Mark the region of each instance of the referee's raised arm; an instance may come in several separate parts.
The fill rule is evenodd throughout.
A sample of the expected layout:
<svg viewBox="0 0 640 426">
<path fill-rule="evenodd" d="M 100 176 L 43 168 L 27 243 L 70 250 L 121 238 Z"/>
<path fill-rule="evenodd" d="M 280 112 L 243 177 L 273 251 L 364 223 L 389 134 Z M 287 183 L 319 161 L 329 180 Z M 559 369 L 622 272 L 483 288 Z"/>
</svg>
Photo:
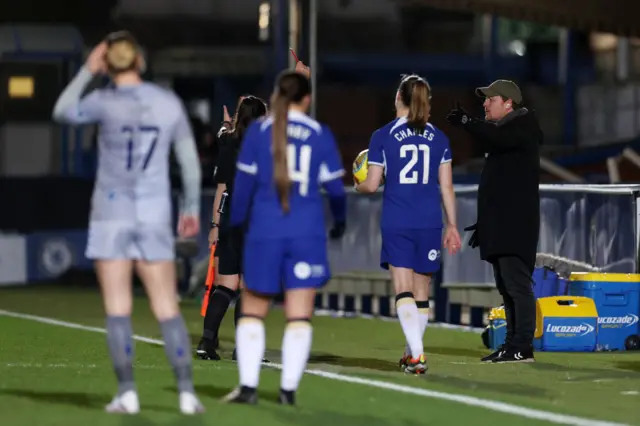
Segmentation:
<svg viewBox="0 0 640 426">
<path fill-rule="evenodd" d="M 493 266 L 497 289 L 503 298 L 507 324 L 507 334 L 504 344 L 495 352 L 483 358 L 484 362 L 530 362 L 534 360 L 533 343 L 536 316 L 532 282 L 539 232 L 540 212 L 539 189 L 539 147 L 543 140 L 543 135 L 535 114 L 524 106 L 521 91 L 515 83 L 507 80 L 497 80 L 488 86 L 476 89 L 476 94 L 483 99 L 484 119 L 473 117 L 458 105 L 446 116 L 449 123 L 469 133 L 484 150 L 486 158 L 478 189 L 477 214 L 477 223 L 466 229 L 475 233 L 470 240 L 471 247 L 479 246 L 481 258 Z"/>
</svg>

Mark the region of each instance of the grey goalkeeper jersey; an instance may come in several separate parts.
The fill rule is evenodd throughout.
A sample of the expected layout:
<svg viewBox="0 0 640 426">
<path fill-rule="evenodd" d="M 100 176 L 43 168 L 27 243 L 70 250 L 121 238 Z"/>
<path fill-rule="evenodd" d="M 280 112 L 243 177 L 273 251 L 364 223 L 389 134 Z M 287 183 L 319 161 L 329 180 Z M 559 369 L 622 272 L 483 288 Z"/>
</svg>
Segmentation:
<svg viewBox="0 0 640 426">
<path fill-rule="evenodd" d="M 91 221 L 115 221 L 163 224 L 170 223 L 172 214 L 169 173 L 169 154 L 172 144 L 181 169 L 184 192 L 184 203 L 180 212 L 199 216 L 200 205 L 201 171 L 194 138 L 182 103 L 175 94 L 152 83 L 146 83 L 95 90 L 85 96 L 80 97 L 94 76 L 84 67 L 61 94 L 54 108 L 53 116 L 56 121 L 73 125 L 88 124 L 99 124 L 98 147 L 98 168 L 92 204 Z"/>
</svg>

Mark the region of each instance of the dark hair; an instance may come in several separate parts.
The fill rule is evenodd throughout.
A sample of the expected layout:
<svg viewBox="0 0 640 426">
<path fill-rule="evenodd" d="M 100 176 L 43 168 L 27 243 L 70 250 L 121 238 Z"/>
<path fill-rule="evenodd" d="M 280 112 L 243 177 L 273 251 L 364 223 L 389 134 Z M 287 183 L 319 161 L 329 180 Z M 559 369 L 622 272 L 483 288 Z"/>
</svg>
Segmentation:
<svg viewBox="0 0 640 426">
<path fill-rule="evenodd" d="M 430 113 L 431 88 L 427 81 L 418 75 L 403 75 L 398 90 L 400 94 L 400 99 L 403 104 L 409 108 L 409 113 L 407 121 L 410 127 L 424 130 L 428 121 Z"/>
<path fill-rule="evenodd" d="M 234 124 L 237 117 L 238 109 L 243 100 L 246 98 L 252 97 L 254 95 L 248 94 L 244 94 L 239 97 L 238 102 L 236 109 L 236 110 L 232 119 L 232 120 Z"/>
<path fill-rule="evenodd" d="M 267 107 L 265 102 L 260 98 L 250 95 L 246 95 L 238 105 L 235 115 L 234 123 L 235 127 L 232 134 L 239 140 L 241 140 L 248 126 L 256 119 L 267 114 Z"/>
<path fill-rule="evenodd" d="M 519 109 L 523 107 L 522 103 L 517 103 L 511 99 L 512 107 L 513 110 Z M 500 96 L 503 101 L 504 102 L 508 101 L 511 98 L 505 97 L 507 96 L 500 95 Z"/>
<path fill-rule="evenodd" d="M 277 79 L 275 88 L 271 98 L 271 108 L 273 117 L 272 132 L 272 144 L 274 179 L 280 203 L 284 212 L 288 213 L 290 208 L 289 203 L 290 177 L 289 179 L 287 160 L 287 141 L 288 143 L 287 131 L 288 111 L 291 103 L 298 104 L 307 96 L 311 94 L 311 85 L 308 78 L 302 74 L 294 71 L 285 71 L 281 73 Z"/>
</svg>

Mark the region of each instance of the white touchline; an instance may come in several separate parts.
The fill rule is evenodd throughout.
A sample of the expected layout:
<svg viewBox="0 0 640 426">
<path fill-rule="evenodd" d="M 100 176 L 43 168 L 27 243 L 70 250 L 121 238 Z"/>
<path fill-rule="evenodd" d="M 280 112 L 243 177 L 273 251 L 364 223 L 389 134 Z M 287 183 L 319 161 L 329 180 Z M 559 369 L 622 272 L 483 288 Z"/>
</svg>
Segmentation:
<svg viewBox="0 0 640 426">
<path fill-rule="evenodd" d="M 494 411 L 532 419 L 546 421 L 551 423 L 578 426 L 630 426 L 620 423 L 602 421 L 561 414 L 495 401 L 459 394 L 448 393 L 396 384 L 388 382 L 332 373 L 320 370 L 310 369 L 305 371 L 308 374 L 342 382 L 358 384 L 408 394 L 449 401 L 456 402 L 464 405 L 478 407 Z M 105 334 L 107 329 L 90 326 L 39 316 L 8 311 L 0 309 L 0 316 L 4 316 L 22 319 L 68 328 Z M 165 345 L 162 340 L 142 336 L 134 335 L 134 340 L 155 345 Z M 278 369 L 282 368 L 282 364 L 272 363 L 264 363 L 263 365 Z"/>
</svg>

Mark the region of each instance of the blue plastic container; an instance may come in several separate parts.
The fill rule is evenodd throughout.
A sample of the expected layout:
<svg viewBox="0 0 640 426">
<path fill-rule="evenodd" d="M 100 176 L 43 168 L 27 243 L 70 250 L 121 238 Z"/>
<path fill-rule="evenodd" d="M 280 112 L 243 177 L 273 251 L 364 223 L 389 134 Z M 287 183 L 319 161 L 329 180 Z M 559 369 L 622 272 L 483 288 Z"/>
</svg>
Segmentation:
<svg viewBox="0 0 640 426">
<path fill-rule="evenodd" d="M 504 343 L 506 336 L 506 319 L 494 319 L 489 321 L 489 336 L 490 347 L 493 351 L 497 349 Z"/>
<path fill-rule="evenodd" d="M 598 314 L 597 350 L 625 350 L 624 342 L 627 337 L 634 334 L 640 334 L 640 274 L 604 273 L 572 273 L 569 284 L 569 295 L 590 297 L 594 300 Z"/>
<path fill-rule="evenodd" d="M 533 291 L 536 298 L 558 296 L 567 294 L 567 280 L 560 278 L 554 271 L 543 267 L 535 268 L 532 278 L 534 283 Z"/>
</svg>

